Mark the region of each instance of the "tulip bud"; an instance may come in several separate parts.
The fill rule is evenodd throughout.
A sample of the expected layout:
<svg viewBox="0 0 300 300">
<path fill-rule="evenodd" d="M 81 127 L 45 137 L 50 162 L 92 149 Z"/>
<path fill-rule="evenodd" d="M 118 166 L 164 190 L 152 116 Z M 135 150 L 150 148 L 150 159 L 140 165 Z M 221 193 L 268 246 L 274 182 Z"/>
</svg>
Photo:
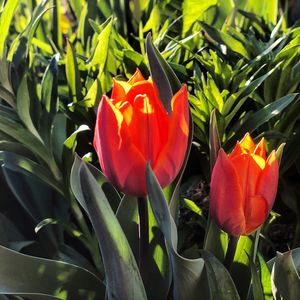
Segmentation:
<svg viewBox="0 0 300 300">
<path fill-rule="evenodd" d="M 274 150 L 266 160 L 266 151 L 263 138 L 256 146 L 248 132 L 242 140 L 238 142 L 232 152 L 227 156 L 223 149 L 220 149 L 216 163 L 213 169 L 211 181 L 210 210 L 211 216 L 224 231 L 234 236 L 244 235 L 248 235 L 257 229 L 260 225 L 264 223 L 274 203 L 277 191 L 279 171 L 279 164 Z"/>
<path fill-rule="evenodd" d="M 161 186 L 164 187 L 171 183 L 177 175 L 182 165 L 188 144 L 189 124 L 189 116 L 187 90 L 185 85 L 174 95 L 171 101 L 172 112 L 169 116 L 160 99 L 155 85 L 151 79 L 145 80 L 138 69 L 135 74 L 127 82 L 114 80 L 111 98 L 103 96 L 98 108 L 94 140 L 94 146 L 98 156 L 103 173 L 120 191 L 132 196 L 143 196 L 147 195 L 145 175 L 146 165 L 148 160 Z"/>
</svg>

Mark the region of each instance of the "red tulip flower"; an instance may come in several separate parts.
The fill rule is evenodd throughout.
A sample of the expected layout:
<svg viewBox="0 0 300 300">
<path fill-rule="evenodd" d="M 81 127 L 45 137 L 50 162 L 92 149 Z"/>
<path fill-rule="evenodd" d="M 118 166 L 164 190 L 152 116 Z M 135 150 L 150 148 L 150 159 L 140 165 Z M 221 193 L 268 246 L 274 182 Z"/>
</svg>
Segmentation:
<svg viewBox="0 0 300 300">
<path fill-rule="evenodd" d="M 138 69 L 135 74 L 127 82 L 114 80 L 111 99 L 103 95 L 98 109 L 94 140 L 94 146 L 98 155 L 102 170 L 106 177 L 120 190 L 129 195 L 136 196 L 143 196 L 147 195 L 145 173 L 147 162 L 149 162 L 161 186 L 165 187 L 173 181 L 182 166 L 188 144 L 189 124 L 189 115 L 187 89 L 185 85 L 174 95 L 171 101 L 172 112 L 169 116 L 159 97 L 157 89 L 151 79 L 145 80 Z"/>
<path fill-rule="evenodd" d="M 277 190 L 279 171 L 279 164 L 274 150 L 267 159 L 265 145 L 262 139 L 256 146 L 250 135 L 246 134 L 242 141 L 237 143 L 233 151 L 227 156 L 223 149 L 220 149 L 212 174 L 211 183 L 210 210 L 212 217 L 224 231 L 234 236 L 247 235 L 256 230 L 266 219 L 274 203 Z"/>
</svg>

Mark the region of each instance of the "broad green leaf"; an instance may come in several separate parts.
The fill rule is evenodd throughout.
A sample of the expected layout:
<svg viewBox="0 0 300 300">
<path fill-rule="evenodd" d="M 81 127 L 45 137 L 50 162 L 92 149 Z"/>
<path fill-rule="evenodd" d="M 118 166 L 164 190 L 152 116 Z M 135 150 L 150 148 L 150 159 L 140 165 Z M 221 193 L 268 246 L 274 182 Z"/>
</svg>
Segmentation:
<svg viewBox="0 0 300 300">
<path fill-rule="evenodd" d="M 148 299 L 153 299 L 162 300 L 166 299 L 170 288 L 170 278 L 168 257 L 163 236 L 148 205 L 149 221 L 149 244 L 147 264 L 146 275 L 144 279 L 144 283 Z M 116 214 L 133 252 L 137 260 L 139 256 L 139 220 L 137 198 L 135 197 L 124 196 L 119 206 Z M 157 288 L 153 288 L 154 285 Z"/>
<path fill-rule="evenodd" d="M 214 40 L 220 45 L 224 45 L 229 49 L 236 53 L 240 54 L 243 57 L 249 60 L 250 58 L 247 49 L 243 44 L 243 43 L 236 39 L 232 36 L 221 31 L 205 23 L 200 21 L 200 24 L 210 37 Z"/>
<path fill-rule="evenodd" d="M 15 108 L 16 106 L 16 101 L 15 97 L 11 92 L 4 88 L 5 87 L 0 86 L 0 98 L 1 98 L 7 102 L 12 108 Z"/>
<path fill-rule="evenodd" d="M 17 111 L 20 118 L 29 131 L 30 132 L 42 143 L 44 143 L 43 142 L 33 122 L 30 113 L 31 105 L 29 90 L 28 92 L 27 76 L 25 75 L 22 80 L 18 89 L 17 98 Z"/>
<path fill-rule="evenodd" d="M 249 258 L 252 257 L 253 247 L 253 243 L 249 236 L 240 236 L 239 240 L 231 269 L 231 275 L 235 283 L 237 289 L 241 298 L 242 299 L 246 299 L 251 279 L 251 273 L 249 264 L 250 264 Z"/>
<path fill-rule="evenodd" d="M 80 17 L 81 12 L 83 4 L 83 0 L 69 0 L 69 2 L 76 16 L 76 19 L 79 19 Z"/>
<path fill-rule="evenodd" d="M 82 95 L 81 91 L 82 89 L 78 67 L 78 63 L 76 57 L 76 53 L 72 45 L 68 39 L 67 44 L 66 65 L 66 73 L 67 81 L 69 89 L 69 93 L 73 102 L 75 103 L 81 100 L 82 99 Z"/>
<path fill-rule="evenodd" d="M 149 164 L 148 163 L 146 171 L 146 178 L 149 198 L 152 210 L 159 227 L 163 233 L 166 241 L 171 263 L 173 278 L 173 296 L 175 300 L 180 299 L 189 299 L 191 300 L 199 298 L 198 292 L 201 288 L 201 277 L 204 266 L 204 262 L 202 258 L 194 259 L 187 259 L 178 254 L 177 249 L 177 232 L 175 223 L 171 214 L 162 190 Z"/>
<path fill-rule="evenodd" d="M 29 132 L 22 126 L 18 123 L 8 118 L 2 117 L 0 120 L 0 131 L 2 131 L 13 138 L 17 141 L 21 143 L 39 157 L 45 162 L 47 163 L 53 174 L 59 181 L 60 178 L 60 172 L 54 160 L 50 155 L 48 151 L 49 151 L 40 140 L 33 135 Z"/>
<path fill-rule="evenodd" d="M 199 18 L 203 18 L 203 16 L 206 10 L 207 10 L 213 6 L 217 5 L 218 0 L 211 0 L 200 2 L 196 0 L 184 0 L 182 4 L 183 14 L 183 34 L 184 36 L 191 27 Z"/>
<path fill-rule="evenodd" d="M 62 195 L 64 195 L 63 190 L 60 184 L 54 179 L 52 174 L 45 168 L 33 161 L 29 159 L 19 155 L 12 153 L 0 151 L 0 159 L 3 168 L 7 168 L 11 170 L 20 172 L 26 174 L 30 173 L 40 180 L 41 180 L 45 183 L 53 188 Z"/>
<path fill-rule="evenodd" d="M 96 109 L 97 105 L 99 102 L 101 98 L 101 84 L 99 78 L 96 78 L 92 85 L 89 89 L 83 101 L 80 102 L 80 105 L 82 105 L 87 108 L 92 108 Z"/>
<path fill-rule="evenodd" d="M 113 20 L 110 20 L 110 21 L 101 32 L 98 36 L 97 39 L 97 43 L 93 53 L 90 59 L 87 63 L 87 67 L 90 68 L 97 65 L 99 66 L 99 70 L 98 77 L 99 79 L 104 71 L 104 69 L 106 64 L 109 48 L 109 43 L 112 30 Z"/>
<path fill-rule="evenodd" d="M 175 73 L 174 72 L 153 44 L 150 33 L 148 34 L 146 40 L 146 50 L 150 68 L 151 76 L 153 80 L 157 87 L 160 98 L 163 104 L 165 109 L 168 112 L 169 116 L 172 112 L 171 104 L 171 100 L 173 96 L 181 87 L 181 85 Z"/>
<path fill-rule="evenodd" d="M 122 229 L 116 217 L 109 204 L 102 188 L 93 176 L 85 162 L 76 157 L 72 170 L 71 177 L 71 185 L 73 192 L 80 203 L 87 212 L 92 223 L 99 243 L 106 275 L 107 295 L 108 299 L 137 299 L 139 300 L 146 299 L 146 295 L 142 281 L 135 259 Z"/>
<path fill-rule="evenodd" d="M 8 35 L 11 22 L 14 16 L 14 13 L 16 9 L 19 5 L 20 0 L 8 0 L 5 5 L 0 17 L 0 26 L 1 30 L 0 41 L 0 60 L 2 59 L 5 52 L 5 42 Z"/>
<path fill-rule="evenodd" d="M 289 251 L 283 254 L 278 252 L 276 256 L 272 270 L 272 287 L 273 295 L 275 299 L 280 299 L 289 300 L 300 299 L 300 278 L 295 265 L 293 258 L 292 251 Z M 298 251 L 298 255 L 294 254 L 298 259 L 300 251 Z"/>
<path fill-rule="evenodd" d="M 48 114 L 51 121 L 58 110 L 57 86 L 58 84 L 58 70 L 59 52 L 52 57 L 52 58 L 50 62 L 45 71 L 42 81 L 41 86 L 42 84 L 41 91 L 41 101 L 44 106 L 44 107 Z"/>
<path fill-rule="evenodd" d="M 278 9 L 278 0 L 271 0 L 273 1 L 265 0 L 258 1 L 252 0 L 248 0 L 246 5 L 245 10 L 255 13 L 255 14 L 264 18 L 266 22 L 271 23 L 274 25 L 277 23 Z"/>
<path fill-rule="evenodd" d="M 240 298 L 233 281 L 229 273 L 222 263 L 212 254 L 209 251 L 201 250 L 201 255 L 205 262 L 205 266 L 210 292 L 210 298 L 208 299 L 215 300 L 229 300 L 227 299 L 235 300 L 239 300 Z"/>
<path fill-rule="evenodd" d="M 53 260 L 45 259 L 22 254 L 11 250 L 0 245 L 0 293 L 3 294 L 24 296 L 29 299 L 37 299 L 41 300 L 48 299 L 70 299 L 95 300 L 104 298 L 104 292 L 102 283 L 97 276 L 82 268 L 74 265 Z"/>
<path fill-rule="evenodd" d="M 23 32 L 21 32 L 13 42 L 9 50 L 8 55 L 8 61 L 12 61 L 14 57 L 14 63 L 17 67 L 21 61 L 26 57 L 35 32 L 37 28 L 42 17 L 47 10 L 46 5 L 47 7 L 48 1 L 49 0 L 42 0 L 40 4 L 36 6 L 31 17 L 30 21 Z M 17 53 L 17 57 L 13 56 Z M 22 56 L 20 52 L 20 50 L 22 52 Z"/>
</svg>

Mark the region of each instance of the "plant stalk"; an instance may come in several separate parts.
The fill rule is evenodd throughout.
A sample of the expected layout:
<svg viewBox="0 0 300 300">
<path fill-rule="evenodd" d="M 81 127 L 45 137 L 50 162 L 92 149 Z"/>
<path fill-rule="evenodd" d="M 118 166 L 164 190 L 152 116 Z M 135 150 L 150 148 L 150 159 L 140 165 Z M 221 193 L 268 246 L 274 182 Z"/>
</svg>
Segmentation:
<svg viewBox="0 0 300 300">
<path fill-rule="evenodd" d="M 224 265 L 230 273 L 231 268 L 234 258 L 237 246 L 239 240 L 239 236 L 235 236 L 231 235 L 229 237 L 229 241 L 227 250 L 226 255 L 224 261 Z"/>
<path fill-rule="evenodd" d="M 139 224 L 139 267 L 141 274 L 141 275 L 144 280 L 147 273 L 147 260 L 149 244 L 149 229 L 148 208 L 148 202 L 147 197 L 138 197 L 138 202 Z"/>
</svg>

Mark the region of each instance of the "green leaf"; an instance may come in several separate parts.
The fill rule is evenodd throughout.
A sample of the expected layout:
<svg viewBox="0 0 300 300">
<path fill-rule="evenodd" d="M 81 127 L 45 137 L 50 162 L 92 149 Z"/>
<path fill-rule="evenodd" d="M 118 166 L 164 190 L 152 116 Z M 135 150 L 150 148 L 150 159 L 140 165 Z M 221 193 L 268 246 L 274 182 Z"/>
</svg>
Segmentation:
<svg viewBox="0 0 300 300">
<path fill-rule="evenodd" d="M 2 167 L 7 168 L 11 170 L 20 172 L 26 174 L 30 173 L 47 184 L 53 188 L 62 195 L 64 195 L 63 190 L 59 183 L 54 179 L 52 174 L 46 169 L 40 165 L 33 161 L 29 159 L 19 155 L 12 153 L 0 151 L 0 161 L 2 161 Z"/>
<path fill-rule="evenodd" d="M 249 265 L 250 263 L 249 257 L 252 257 L 253 247 L 253 243 L 249 236 L 240 236 L 239 240 L 231 269 L 231 275 L 235 283 L 241 299 L 246 299 L 251 280 L 251 273 Z"/>
<path fill-rule="evenodd" d="M 164 237 L 159 229 L 152 212 L 148 206 L 149 220 L 149 247 L 148 251 L 146 273 L 147 275 L 144 279 L 144 283 L 148 299 L 164 300 L 167 298 L 171 284 L 170 279 L 168 256 L 166 250 Z M 119 206 L 116 214 L 133 252 L 137 260 L 139 256 L 139 229 L 138 227 L 139 219 L 137 201 L 137 197 L 124 196 Z"/>
<path fill-rule="evenodd" d="M 67 81 L 69 89 L 69 93 L 71 97 L 73 103 L 75 103 L 81 100 L 82 100 L 82 94 L 81 92 L 82 88 L 79 71 L 78 68 L 78 64 L 75 51 L 72 45 L 68 39 L 67 43 L 66 64 L 66 73 Z"/>
<path fill-rule="evenodd" d="M 161 100 L 163 104 L 165 109 L 168 112 L 169 116 L 172 112 L 171 104 L 171 100 L 173 96 L 176 92 L 180 90 L 181 86 L 180 82 L 174 72 L 153 44 L 150 33 L 148 34 L 146 40 L 146 49 L 152 78 L 157 87 L 159 94 Z"/>
<path fill-rule="evenodd" d="M 232 146 L 236 140 L 238 140 L 242 138 L 246 132 L 252 133 L 252 132 L 271 119 L 279 114 L 295 100 L 298 94 L 293 94 L 287 95 L 267 105 L 260 110 L 254 113 L 246 120 L 235 134 L 231 139 L 227 141 L 226 146 Z"/>
<path fill-rule="evenodd" d="M 43 142 L 35 126 L 32 121 L 32 119 L 30 113 L 30 108 L 31 104 L 27 81 L 27 76 L 25 75 L 22 80 L 18 89 L 17 96 L 17 111 L 20 118 L 29 131 L 30 132 L 42 143 L 44 143 Z"/>
<path fill-rule="evenodd" d="M 205 267 L 207 274 L 210 292 L 210 300 L 239 300 L 240 298 L 233 281 L 228 271 L 215 256 L 208 251 L 202 250 L 201 255 L 205 262 Z M 260 297 L 256 299 L 261 299 Z"/>
<path fill-rule="evenodd" d="M 209 221 L 204 243 L 204 249 L 213 253 L 215 257 L 216 257 L 221 261 L 223 262 L 224 260 L 227 249 L 228 243 L 228 235 L 218 227 L 216 223 L 211 219 Z"/>
<path fill-rule="evenodd" d="M 22 126 L 18 123 L 12 120 L 5 117 L 0 118 L 0 131 L 1 131 L 10 136 L 22 144 L 47 163 L 53 174 L 58 180 L 60 177 L 60 172 L 53 158 L 49 154 L 49 149 L 46 148 L 42 142 Z"/>
<path fill-rule="evenodd" d="M 100 186 L 91 172 L 85 162 L 76 157 L 74 163 L 71 174 L 71 187 L 76 198 L 87 212 L 95 230 L 99 243 L 105 270 L 107 289 L 107 295 L 108 299 L 137 299 L 139 300 L 146 299 L 146 295 L 142 281 L 135 259 L 122 229 L 115 215 L 110 206 L 103 190 L 103 186 Z"/>
<path fill-rule="evenodd" d="M 248 0 L 246 5 L 245 10 L 252 12 L 257 15 L 263 17 L 267 23 L 271 23 L 275 25 L 277 21 L 278 12 L 278 8 L 279 4 L 278 5 L 278 0 L 268 1 L 270 0 L 262 0 L 258 2 L 259 1 L 253 0 Z"/>
<path fill-rule="evenodd" d="M 40 300 L 49 299 L 68 299 L 89 300 L 103 299 L 104 293 L 102 283 L 96 275 L 80 267 L 62 262 L 40 258 L 22 254 L 11 250 L 0 245 L 0 293 L 2 294 L 23 296 L 29 299 L 36 299 Z"/>
<path fill-rule="evenodd" d="M 206 11 L 213 6 L 217 5 L 218 0 L 209 0 L 201 2 L 200 2 L 196 0 L 184 0 L 182 5 L 183 13 L 183 36 L 199 18 L 203 18 L 203 16 L 205 12 Z"/>
<path fill-rule="evenodd" d="M 55 114 L 57 113 L 58 109 L 57 84 L 58 86 L 58 64 L 60 53 L 56 53 L 52 58 L 50 62 L 45 71 L 42 81 L 41 86 L 42 84 L 41 91 L 41 102 L 43 103 L 44 107 L 48 114 L 51 121 L 53 120 Z"/>
<path fill-rule="evenodd" d="M 5 52 L 5 42 L 8 35 L 11 22 L 14 16 L 14 13 L 16 9 L 19 5 L 20 0 L 8 0 L 5 5 L 0 17 L 0 26 L 1 30 L 0 41 L 0 61 L 3 57 Z"/>
<path fill-rule="evenodd" d="M 90 59 L 87 63 L 87 67 L 90 68 L 97 65 L 99 66 L 99 69 L 98 78 L 100 78 L 104 70 L 106 63 L 108 55 L 109 47 L 109 43 L 111 35 L 112 30 L 113 20 L 110 20 L 109 22 L 104 28 L 98 36 L 97 38 L 97 42 L 96 47 Z"/>
<path fill-rule="evenodd" d="M 300 278 L 295 265 L 293 258 L 292 251 L 289 251 L 282 254 L 278 252 L 276 256 L 272 270 L 272 289 L 274 298 L 277 299 L 291 300 L 300 299 Z M 295 251 L 294 255 L 299 259 L 300 252 L 298 247 L 298 251 L 292 250 Z"/>
<path fill-rule="evenodd" d="M 218 157 L 218 153 L 221 147 L 221 144 L 219 134 L 217 121 L 216 116 L 216 109 L 214 109 L 211 114 L 210 120 L 209 135 L 209 139 L 210 157 L 210 161 L 211 173 L 213 169 L 213 167 Z"/>
<path fill-rule="evenodd" d="M 240 55 L 248 60 L 250 59 L 247 49 L 243 44 L 243 43 L 236 39 L 230 35 L 223 32 L 203 22 L 199 21 L 200 24 L 210 37 L 214 40 L 220 45 L 224 45 L 229 49 L 234 52 L 240 54 Z"/>
<path fill-rule="evenodd" d="M 12 108 L 15 108 L 16 106 L 16 102 L 15 104 L 16 100 L 15 97 L 11 92 L 4 88 L 5 87 L 0 86 L 0 98 L 1 98 L 7 102 Z"/>
<path fill-rule="evenodd" d="M 254 299 L 264 299 L 264 295 L 260 278 L 258 271 L 254 262 L 250 259 L 249 261 L 251 273 L 252 283 L 252 290 Z"/>
<path fill-rule="evenodd" d="M 61 21 L 61 1 L 59 0 L 54 0 L 53 2 L 54 6 L 52 8 L 52 30 L 53 38 L 54 42 L 58 48 L 59 49 L 63 49 L 63 42 L 62 38 Z"/>
<path fill-rule="evenodd" d="M 12 61 L 14 57 L 14 64 L 17 67 L 22 60 L 23 59 L 27 56 L 29 47 L 30 47 L 34 34 L 37 28 L 42 17 L 47 10 L 46 5 L 47 7 L 48 1 L 49 0 L 43 0 L 40 4 L 36 6 L 34 10 L 30 21 L 26 27 L 24 31 L 21 32 L 13 42 L 11 46 L 7 57 L 8 61 Z M 14 56 L 16 54 L 15 58 Z"/>
<path fill-rule="evenodd" d="M 189 299 L 191 300 L 200 298 L 197 291 L 201 290 L 201 277 L 204 266 L 204 262 L 202 258 L 194 259 L 187 259 L 178 254 L 177 249 L 177 233 L 176 226 L 172 217 L 162 190 L 148 162 L 146 170 L 146 179 L 149 198 L 152 210 L 158 224 L 165 237 L 170 258 L 173 276 L 173 293 L 174 299 Z"/>
<path fill-rule="evenodd" d="M 276 69 L 279 65 L 277 65 L 265 74 L 256 79 L 252 80 L 254 78 L 251 78 L 245 82 L 245 83 L 244 87 L 240 89 L 237 93 L 228 98 L 223 107 L 222 111 L 222 115 L 226 116 L 226 126 L 229 124 L 236 114 L 237 112 L 245 102 L 250 95 L 272 74 Z"/>
</svg>

